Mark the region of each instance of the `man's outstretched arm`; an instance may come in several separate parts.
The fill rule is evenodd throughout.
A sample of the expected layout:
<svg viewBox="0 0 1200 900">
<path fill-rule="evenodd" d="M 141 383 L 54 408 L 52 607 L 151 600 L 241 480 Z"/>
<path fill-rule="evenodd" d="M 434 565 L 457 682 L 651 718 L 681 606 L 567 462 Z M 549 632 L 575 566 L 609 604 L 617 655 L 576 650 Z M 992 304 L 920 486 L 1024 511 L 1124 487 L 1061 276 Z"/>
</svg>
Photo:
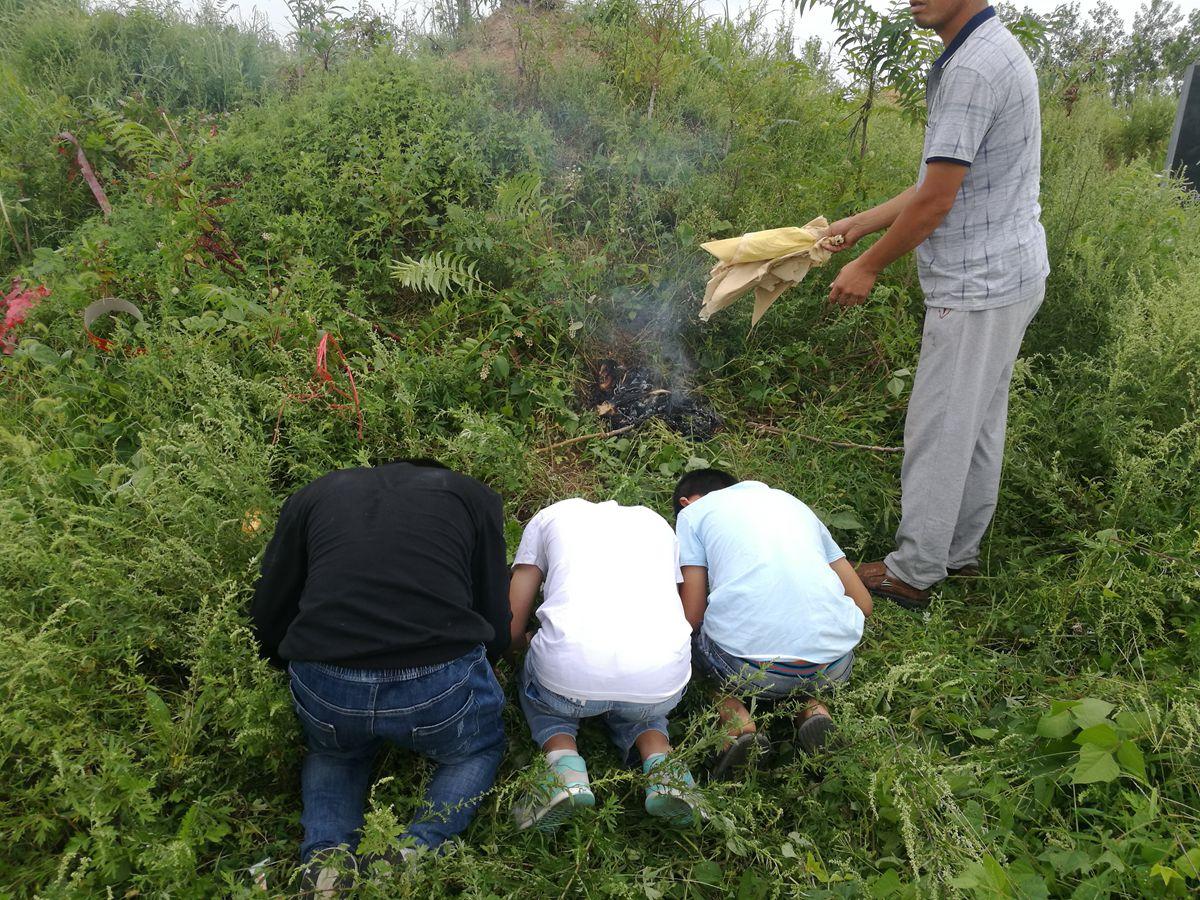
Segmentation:
<svg viewBox="0 0 1200 900">
<path fill-rule="evenodd" d="M 843 244 L 829 247 L 836 252 L 843 251 L 852 247 L 864 237 L 890 227 L 916 194 L 917 186 L 913 185 L 898 195 L 874 207 L 837 221 L 830 225 L 827 237 L 842 236 Z"/>
<path fill-rule="evenodd" d="M 880 272 L 894 261 L 915 248 L 935 230 L 952 207 L 968 168 L 960 162 L 928 162 L 924 181 L 914 188 L 911 198 L 899 211 L 886 234 L 863 254 L 843 267 L 831 286 L 829 301 L 845 305 L 855 305 L 865 300 Z M 868 225 L 883 219 L 894 210 L 884 208 L 906 196 L 902 195 L 867 212 L 876 216 L 868 219 Z"/>
</svg>

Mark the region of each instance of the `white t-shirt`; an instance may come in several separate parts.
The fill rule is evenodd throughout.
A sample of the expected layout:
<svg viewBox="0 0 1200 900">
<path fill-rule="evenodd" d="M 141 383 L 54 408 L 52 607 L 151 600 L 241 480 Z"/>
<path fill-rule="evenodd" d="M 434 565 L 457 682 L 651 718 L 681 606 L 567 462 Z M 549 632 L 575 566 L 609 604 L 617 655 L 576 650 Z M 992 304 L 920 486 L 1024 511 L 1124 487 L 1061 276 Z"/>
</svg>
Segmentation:
<svg viewBox="0 0 1200 900">
<path fill-rule="evenodd" d="M 682 579 L 678 565 L 678 545 L 671 527 L 660 515 L 643 506 L 620 506 L 614 501 L 595 503 L 576 497 L 556 503 L 540 511 L 526 527 L 513 563 L 538 566 L 544 576 L 543 601 L 536 613 L 541 625 L 529 649 L 530 664 L 539 684 L 558 694 L 578 700 L 662 701 L 683 689 L 690 676 L 690 631 L 676 587 Z"/>
</svg>

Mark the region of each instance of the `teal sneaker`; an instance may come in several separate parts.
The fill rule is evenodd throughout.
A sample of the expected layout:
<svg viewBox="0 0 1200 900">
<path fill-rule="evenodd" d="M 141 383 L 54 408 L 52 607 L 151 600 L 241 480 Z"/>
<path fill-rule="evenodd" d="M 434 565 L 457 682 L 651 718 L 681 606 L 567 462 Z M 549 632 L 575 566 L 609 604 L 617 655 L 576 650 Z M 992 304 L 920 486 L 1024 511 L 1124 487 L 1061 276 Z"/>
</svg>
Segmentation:
<svg viewBox="0 0 1200 900">
<path fill-rule="evenodd" d="M 595 797 L 590 788 L 586 765 L 582 757 L 577 754 L 569 754 L 551 764 L 543 780 L 537 785 L 514 807 L 513 814 L 519 829 L 534 827 L 546 831 L 556 828 L 581 809 L 589 809 L 595 806 Z"/>
<path fill-rule="evenodd" d="M 681 765 L 671 765 L 666 754 L 654 754 L 643 762 L 643 771 L 647 774 L 653 773 L 651 783 L 646 790 L 645 809 L 649 815 L 664 819 L 675 825 L 689 825 L 704 817 L 699 807 L 696 785 L 690 772 Z"/>
</svg>

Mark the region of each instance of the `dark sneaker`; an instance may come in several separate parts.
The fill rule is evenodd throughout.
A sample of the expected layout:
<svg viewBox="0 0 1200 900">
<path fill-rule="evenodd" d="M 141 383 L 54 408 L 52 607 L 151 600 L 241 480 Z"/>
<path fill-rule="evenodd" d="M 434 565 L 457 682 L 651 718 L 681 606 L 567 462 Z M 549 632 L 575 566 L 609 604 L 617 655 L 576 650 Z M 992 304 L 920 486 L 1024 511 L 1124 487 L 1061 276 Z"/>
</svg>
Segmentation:
<svg viewBox="0 0 1200 900">
<path fill-rule="evenodd" d="M 770 757 L 772 750 L 771 744 L 766 735 L 758 732 L 741 734 L 733 743 L 716 757 L 710 772 L 712 778 L 716 780 L 725 780 L 733 777 L 742 770 L 762 764 Z"/>
<path fill-rule="evenodd" d="M 912 610 L 924 610 L 930 605 L 931 591 L 914 587 L 901 580 L 888 570 L 884 562 L 861 563 L 854 568 L 869 593 L 892 600 L 904 608 Z"/>
<path fill-rule="evenodd" d="M 351 890 L 354 886 L 358 870 L 358 864 L 354 855 L 345 849 L 334 848 L 318 852 L 305 863 L 300 872 L 299 885 L 299 897 L 315 900 L 325 900 L 338 897 L 342 893 Z"/>
<path fill-rule="evenodd" d="M 836 729 L 831 717 L 827 713 L 819 711 L 811 711 L 799 721 L 796 734 L 797 742 L 806 753 L 813 754 L 821 750 L 826 744 L 829 734 Z"/>
<path fill-rule="evenodd" d="M 976 578 L 982 575 L 980 567 L 976 564 L 971 563 L 958 567 L 948 569 L 948 575 L 953 577 L 970 578 Z"/>
</svg>

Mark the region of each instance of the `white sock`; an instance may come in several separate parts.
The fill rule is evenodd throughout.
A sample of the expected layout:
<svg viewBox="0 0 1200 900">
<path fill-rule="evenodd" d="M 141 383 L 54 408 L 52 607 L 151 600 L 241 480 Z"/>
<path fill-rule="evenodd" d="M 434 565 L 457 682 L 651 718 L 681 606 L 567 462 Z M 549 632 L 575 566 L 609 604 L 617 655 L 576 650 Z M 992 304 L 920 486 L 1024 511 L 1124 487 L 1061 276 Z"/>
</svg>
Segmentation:
<svg viewBox="0 0 1200 900">
<path fill-rule="evenodd" d="M 547 761 L 551 766 L 565 757 L 570 756 L 577 755 L 577 751 L 573 750 L 561 749 L 563 750 L 548 751 L 546 754 Z"/>
</svg>

